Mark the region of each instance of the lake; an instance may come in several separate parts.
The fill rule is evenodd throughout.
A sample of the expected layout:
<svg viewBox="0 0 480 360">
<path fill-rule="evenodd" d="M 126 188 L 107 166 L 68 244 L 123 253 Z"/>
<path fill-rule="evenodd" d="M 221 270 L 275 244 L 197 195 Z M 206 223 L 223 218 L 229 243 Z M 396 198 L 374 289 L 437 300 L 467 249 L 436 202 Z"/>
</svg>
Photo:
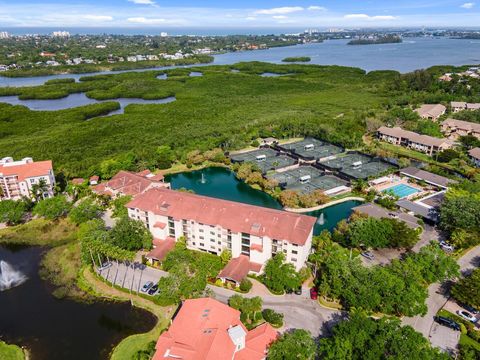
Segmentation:
<svg viewBox="0 0 480 360">
<path fill-rule="evenodd" d="M 173 189 L 180 189 L 182 188 L 192 190 L 197 194 L 212 197 L 276 209 L 282 209 L 281 204 L 272 197 L 262 191 L 254 189 L 242 181 L 238 180 L 230 170 L 220 167 L 211 167 L 202 170 L 180 173 L 166 176 L 166 181 L 170 182 Z M 322 231 L 326 229 L 332 231 L 338 222 L 349 217 L 352 212 L 352 208 L 359 205 L 360 201 L 348 201 L 320 210 L 304 214 L 319 218 L 314 228 L 314 234 L 317 235 Z"/>
<path fill-rule="evenodd" d="M 377 70 L 396 70 L 402 72 L 407 72 L 436 65 L 451 65 L 480 64 L 480 40 L 452 39 L 440 37 L 442 38 L 406 38 L 403 43 L 353 46 L 345 45 L 350 40 L 328 40 L 322 43 L 314 43 L 285 47 L 272 48 L 265 50 L 259 50 L 236 52 L 215 55 L 213 65 L 228 65 L 244 61 L 259 61 L 277 63 L 281 63 L 282 59 L 289 57 L 307 56 L 311 58 L 310 64 L 351 66 L 361 68 L 368 71 Z M 138 71 L 163 70 L 175 68 L 171 67 L 159 67 L 152 69 L 141 69 L 122 71 L 103 72 L 84 74 L 68 74 L 22 78 L 12 78 L 0 77 L 0 87 L 11 86 L 33 86 L 40 85 L 51 79 L 73 78 L 77 81 L 83 76 Z M 179 66 L 180 67 L 192 67 L 205 66 L 210 64 Z"/>
<path fill-rule="evenodd" d="M 38 276 L 39 263 L 45 249 L 38 247 L 7 248 L 0 245 L 0 260 L 5 261 L 28 276 L 28 280 L 16 287 L 0 292 L 0 339 L 13 344 L 27 347 L 31 352 L 33 360 L 84 360 L 107 359 L 110 352 L 120 340 L 131 334 L 149 331 L 156 324 L 156 318 L 150 313 L 141 309 L 132 308 L 130 303 L 125 303 L 101 301 L 91 304 L 86 304 L 68 300 L 61 300 L 54 298 L 51 294 L 51 287 Z"/>
<path fill-rule="evenodd" d="M 22 100 L 17 97 L 19 96 L 0 96 L 0 102 L 8 103 L 14 105 L 22 105 L 27 107 L 32 110 L 41 111 L 48 111 L 61 110 L 81 106 L 104 102 L 107 101 L 114 101 L 120 103 L 120 109 L 110 112 L 109 115 L 122 114 L 125 107 L 131 104 L 164 104 L 172 102 L 177 99 L 174 97 L 169 97 L 162 99 L 150 100 L 146 100 L 139 98 L 120 98 L 102 101 L 89 98 L 83 93 L 75 93 L 59 99 L 34 99 Z"/>
</svg>

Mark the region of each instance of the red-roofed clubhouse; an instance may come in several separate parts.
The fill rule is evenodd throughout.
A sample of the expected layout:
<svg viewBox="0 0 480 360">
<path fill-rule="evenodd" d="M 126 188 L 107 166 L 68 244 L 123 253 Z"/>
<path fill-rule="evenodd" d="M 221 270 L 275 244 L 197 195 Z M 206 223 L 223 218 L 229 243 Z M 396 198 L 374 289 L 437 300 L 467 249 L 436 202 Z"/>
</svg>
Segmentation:
<svg viewBox="0 0 480 360">
<path fill-rule="evenodd" d="M 245 269 L 254 272 L 261 272 L 264 265 L 275 253 L 282 252 L 286 255 L 286 260 L 294 265 L 297 271 L 304 266 L 310 252 L 314 226 L 316 218 L 298 214 L 197 195 L 163 188 L 152 188 L 137 196 L 127 204 L 128 213 L 131 218 L 141 220 L 150 231 L 155 239 L 154 245 L 162 247 L 162 241 L 178 240 L 181 236 L 186 238 L 188 248 L 207 252 L 218 255 L 225 249 L 231 250 L 233 260 L 243 255 L 248 258 L 249 264 L 245 265 L 243 259 L 240 267 L 243 273 Z M 150 260 L 160 260 L 158 254 Z"/>
</svg>

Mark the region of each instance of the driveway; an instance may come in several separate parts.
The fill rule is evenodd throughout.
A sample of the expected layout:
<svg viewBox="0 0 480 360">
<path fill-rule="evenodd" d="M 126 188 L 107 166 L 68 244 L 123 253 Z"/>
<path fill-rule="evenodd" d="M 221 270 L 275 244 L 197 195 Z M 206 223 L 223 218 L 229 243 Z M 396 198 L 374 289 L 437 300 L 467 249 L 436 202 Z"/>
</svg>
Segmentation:
<svg viewBox="0 0 480 360">
<path fill-rule="evenodd" d="M 304 329 L 309 331 L 315 337 L 322 335 L 327 335 L 332 326 L 344 318 L 346 313 L 336 310 L 330 310 L 320 306 L 319 302 L 309 299 L 309 288 L 302 288 L 302 295 L 289 294 L 280 296 L 276 296 L 271 294 L 261 296 L 263 300 L 263 308 L 269 308 L 281 313 L 284 315 L 284 325 L 280 331 L 285 331 L 291 329 Z M 238 293 L 234 291 L 211 285 L 207 285 L 211 289 L 216 299 L 227 304 L 230 297 Z M 251 292 L 248 294 L 241 294 L 244 296 L 250 298 L 258 295 Z"/>
<path fill-rule="evenodd" d="M 402 321 L 404 325 L 410 325 L 420 332 L 426 337 L 429 338 L 432 344 L 444 350 L 449 352 L 456 348 L 458 344 L 458 335 L 444 329 L 438 330 L 442 326 L 438 326 L 434 322 L 433 318 L 440 309 L 444 307 L 448 300 L 448 294 L 447 283 L 441 284 L 436 283 L 431 285 L 428 289 L 429 293 L 426 303 L 428 307 L 428 311 L 426 316 L 405 317 Z M 475 268 L 479 266 L 480 262 L 480 246 L 476 246 L 464 255 L 457 261 L 460 266 L 460 270 L 463 274 L 471 272 Z M 449 340 L 445 339 L 446 334 L 450 334 Z M 452 342 L 455 342 L 454 347 Z"/>
</svg>

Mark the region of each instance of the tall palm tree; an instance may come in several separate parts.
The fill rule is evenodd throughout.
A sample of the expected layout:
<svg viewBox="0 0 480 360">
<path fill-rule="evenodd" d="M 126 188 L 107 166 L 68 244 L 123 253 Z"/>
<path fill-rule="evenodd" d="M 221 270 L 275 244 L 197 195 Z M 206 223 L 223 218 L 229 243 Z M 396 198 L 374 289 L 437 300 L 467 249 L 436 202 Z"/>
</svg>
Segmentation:
<svg viewBox="0 0 480 360">
<path fill-rule="evenodd" d="M 31 193 L 35 201 L 39 201 L 43 199 L 44 195 L 44 193 L 48 191 L 49 187 L 44 179 L 40 179 L 38 183 L 32 184 L 31 189 Z"/>
</svg>

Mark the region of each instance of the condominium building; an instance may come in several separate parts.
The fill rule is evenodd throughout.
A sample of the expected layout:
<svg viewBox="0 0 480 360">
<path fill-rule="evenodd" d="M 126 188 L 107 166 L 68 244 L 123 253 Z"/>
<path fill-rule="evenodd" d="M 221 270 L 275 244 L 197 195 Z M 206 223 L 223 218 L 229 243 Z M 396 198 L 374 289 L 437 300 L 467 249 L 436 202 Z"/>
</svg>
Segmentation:
<svg viewBox="0 0 480 360">
<path fill-rule="evenodd" d="M 390 128 L 383 126 L 377 130 L 377 136 L 380 140 L 392 143 L 393 144 L 407 147 L 427 154 L 431 156 L 437 153 L 450 148 L 454 146 L 454 142 L 448 139 L 429 136 L 425 135 L 421 135 L 411 131 L 404 130 L 399 127 Z"/>
<path fill-rule="evenodd" d="M 478 148 L 471 149 L 468 153 L 471 160 L 474 164 L 476 167 L 480 167 L 480 148 L 476 147 Z"/>
<path fill-rule="evenodd" d="M 453 101 L 450 103 L 452 112 L 456 113 L 457 112 L 465 110 L 473 111 L 478 110 L 480 110 L 480 103 L 471 103 L 463 102 Z"/>
<path fill-rule="evenodd" d="M 441 127 L 442 131 L 445 135 L 451 139 L 456 139 L 461 136 L 465 136 L 470 135 L 474 136 L 480 140 L 480 123 L 474 123 L 461 120 L 451 119 L 449 118 L 441 123 Z"/>
<path fill-rule="evenodd" d="M 9 199 L 14 200 L 18 200 L 23 197 L 32 198 L 32 186 L 39 183 L 43 179 L 46 186 L 43 196 L 45 199 L 54 195 L 55 178 L 52 165 L 52 161 L 44 161 L 34 162 L 32 158 L 25 158 L 16 162 L 10 157 L 6 157 L 0 160 L 0 200 L 4 200 Z"/>
<path fill-rule="evenodd" d="M 283 252 L 288 262 L 292 263 L 297 271 L 303 267 L 310 253 L 314 226 L 316 218 L 284 211 L 260 207 L 161 188 L 153 188 L 138 196 L 126 205 L 129 217 L 142 221 L 153 235 L 155 248 L 148 257 L 153 261 L 160 261 L 175 241 L 182 237 L 186 239 L 188 248 L 207 252 L 218 255 L 225 249 L 231 250 L 233 260 L 242 255 L 248 257 L 251 272 L 260 273 L 265 263 L 276 253 Z"/>
<path fill-rule="evenodd" d="M 207 298 L 185 300 L 174 317 L 168 330 L 161 334 L 156 344 L 153 360 L 167 360 L 172 359 L 195 360 L 263 360 L 267 358 L 269 345 L 277 339 L 278 334 L 269 323 L 264 323 L 249 331 L 245 327 L 240 320 L 240 312 L 214 299 Z"/>
<path fill-rule="evenodd" d="M 421 118 L 436 121 L 441 115 L 445 114 L 446 110 L 447 110 L 445 106 L 441 104 L 426 104 L 419 106 L 421 107 L 415 110 L 415 111 Z"/>
</svg>

